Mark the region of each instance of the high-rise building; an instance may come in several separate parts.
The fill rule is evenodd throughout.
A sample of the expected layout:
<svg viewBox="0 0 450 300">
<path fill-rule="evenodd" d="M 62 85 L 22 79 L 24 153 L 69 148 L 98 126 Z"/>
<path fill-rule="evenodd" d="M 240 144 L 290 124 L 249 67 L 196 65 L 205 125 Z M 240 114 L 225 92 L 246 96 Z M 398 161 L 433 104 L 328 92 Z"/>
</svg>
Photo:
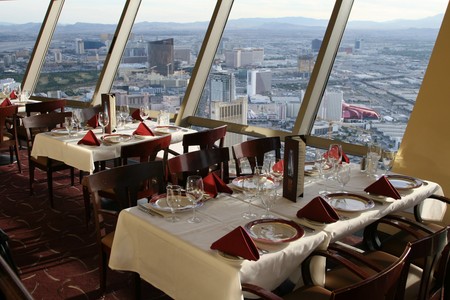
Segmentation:
<svg viewBox="0 0 450 300">
<path fill-rule="evenodd" d="M 233 73 L 225 71 L 215 71 L 210 74 L 209 79 L 209 99 L 212 101 L 216 101 L 229 102 L 234 101 L 236 97 L 235 78 Z"/>
<path fill-rule="evenodd" d="M 175 48 L 174 51 L 174 59 L 177 60 L 185 62 L 188 64 L 190 64 L 191 60 L 191 50 L 188 48 Z"/>
<path fill-rule="evenodd" d="M 325 91 L 317 116 L 321 119 L 330 122 L 337 122 L 342 121 L 343 116 L 342 112 L 343 96 L 343 91 Z"/>
<path fill-rule="evenodd" d="M 271 70 L 265 69 L 261 69 L 263 70 L 257 69 L 259 70 L 248 70 L 247 75 L 247 96 L 261 95 L 267 93 L 271 91 L 272 79 L 272 74 Z"/>
<path fill-rule="evenodd" d="M 55 49 L 54 52 L 54 58 L 56 63 L 62 63 L 62 56 L 61 49 Z"/>
<path fill-rule="evenodd" d="M 84 45 L 84 41 L 81 39 L 77 39 L 79 38 L 75 39 L 75 50 L 76 54 L 77 54 L 81 55 L 85 53 Z"/>
<path fill-rule="evenodd" d="M 239 67 L 255 65 L 259 65 L 263 62 L 264 58 L 264 48 L 235 48 L 232 50 L 225 50 L 225 62 L 228 67 L 239 68 Z"/>
<path fill-rule="evenodd" d="M 314 57 L 311 53 L 309 54 L 300 55 L 298 58 L 298 71 L 304 79 L 305 78 L 309 78 L 311 73 L 314 66 Z"/>
<path fill-rule="evenodd" d="M 174 68 L 174 45 L 173 38 L 169 38 L 171 39 L 166 39 L 162 40 L 152 41 L 148 43 L 148 59 L 149 67 L 151 68 L 155 67 L 153 70 L 164 76 L 167 76 L 173 74 Z"/>
<path fill-rule="evenodd" d="M 311 43 L 311 49 L 313 53 L 315 53 L 319 52 L 319 50 L 321 46 L 322 42 L 322 40 L 318 39 L 313 39 Z"/>
</svg>

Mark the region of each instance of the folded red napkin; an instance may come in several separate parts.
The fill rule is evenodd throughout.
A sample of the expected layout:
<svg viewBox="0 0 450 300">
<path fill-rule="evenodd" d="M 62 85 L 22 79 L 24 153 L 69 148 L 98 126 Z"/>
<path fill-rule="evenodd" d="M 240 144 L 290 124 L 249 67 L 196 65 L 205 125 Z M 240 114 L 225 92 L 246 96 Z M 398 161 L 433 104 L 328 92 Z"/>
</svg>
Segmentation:
<svg viewBox="0 0 450 300">
<path fill-rule="evenodd" d="M 93 128 L 95 128 L 99 126 L 98 121 L 98 116 L 96 113 L 94 116 L 90 118 L 87 122 L 87 125 Z"/>
<path fill-rule="evenodd" d="M 233 193 L 232 189 L 228 187 L 226 183 L 217 175 L 213 172 L 203 178 L 204 190 L 207 193 L 212 197 L 215 198 L 219 192 L 221 192 L 231 194 Z"/>
<path fill-rule="evenodd" d="M 396 189 L 385 176 L 381 176 L 379 179 L 364 189 L 366 192 L 389 197 L 396 199 L 401 199 L 401 195 L 399 193 Z"/>
<path fill-rule="evenodd" d="M 144 123 L 143 122 L 139 124 L 137 128 L 137 129 L 132 133 L 136 135 L 149 136 L 153 136 L 155 135 L 151 129 Z"/>
<path fill-rule="evenodd" d="M 283 173 L 284 167 L 284 160 L 280 160 L 272 166 L 272 171 L 280 173 Z"/>
<path fill-rule="evenodd" d="M 83 138 L 79 141 L 78 140 L 78 144 L 91 145 L 96 146 L 100 146 L 101 144 L 97 137 L 95 135 L 92 130 L 89 130 Z"/>
<path fill-rule="evenodd" d="M 350 161 L 347 155 L 343 152 L 342 153 L 342 159 L 341 164 L 342 162 L 349 163 L 350 163 Z M 324 154 L 324 158 L 327 159 L 328 155 L 330 150 L 328 151 Z M 333 153 L 329 153 L 332 155 L 333 155 Z M 332 149 L 331 151 L 333 151 Z"/>
<path fill-rule="evenodd" d="M 332 223 L 338 221 L 339 217 L 335 210 L 322 198 L 322 197 L 318 196 L 313 199 L 304 207 L 297 212 L 297 217 L 302 218 L 306 218 L 313 221 L 324 223 Z"/>
<path fill-rule="evenodd" d="M 213 243 L 210 248 L 214 250 L 218 250 L 231 255 L 238 256 L 248 260 L 253 260 L 255 261 L 259 259 L 259 253 L 257 248 L 253 241 L 243 227 L 239 226 L 233 230 Z"/>
<path fill-rule="evenodd" d="M 17 93 L 13 90 L 12 92 L 11 90 L 10 97 L 12 99 L 16 99 L 19 97 L 15 94 Z"/>
<path fill-rule="evenodd" d="M 12 104 L 10 100 L 8 99 L 10 98 L 5 98 L 4 100 L 0 105 L 0 107 L 4 107 L 11 106 Z"/>
<path fill-rule="evenodd" d="M 141 121 L 143 121 L 143 120 L 140 116 L 140 109 L 136 109 L 131 115 L 133 119 Z"/>
</svg>

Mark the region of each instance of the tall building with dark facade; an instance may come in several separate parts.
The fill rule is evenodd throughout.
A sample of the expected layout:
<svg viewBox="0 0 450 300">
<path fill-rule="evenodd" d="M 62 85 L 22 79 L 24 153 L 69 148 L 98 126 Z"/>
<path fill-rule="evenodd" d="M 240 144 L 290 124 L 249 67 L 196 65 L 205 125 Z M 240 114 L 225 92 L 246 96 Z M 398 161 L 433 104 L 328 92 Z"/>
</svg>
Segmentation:
<svg viewBox="0 0 450 300">
<path fill-rule="evenodd" d="M 174 45 L 173 38 L 161 40 L 156 41 L 152 41 L 148 43 L 148 58 L 149 68 L 156 67 L 153 70 L 164 76 L 169 76 L 167 75 L 173 74 L 174 66 Z"/>
</svg>

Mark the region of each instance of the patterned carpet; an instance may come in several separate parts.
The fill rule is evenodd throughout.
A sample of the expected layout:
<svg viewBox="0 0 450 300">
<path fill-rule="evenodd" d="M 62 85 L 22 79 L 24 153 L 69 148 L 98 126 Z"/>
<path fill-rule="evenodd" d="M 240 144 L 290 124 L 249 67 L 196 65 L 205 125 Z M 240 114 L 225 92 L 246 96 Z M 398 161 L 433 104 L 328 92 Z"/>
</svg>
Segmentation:
<svg viewBox="0 0 450 300">
<path fill-rule="evenodd" d="M 26 150 L 21 150 L 22 174 L 18 173 L 16 164 L 8 165 L 0 165 L 0 193 L 1 197 L 0 218 L 0 226 L 10 238 L 10 245 L 13 257 L 20 271 L 20 277 L 26 287 L 32 294 L 35 299 L 134 299 L 133 289 L 134 285 L 131 274 L 127 272 L 108 271 L 107 280 L 107 291 L 103 295 L 99 290 L 97 249 L 93 223 L 87 230 L 85 223 L 81 186 L 77 179 L 74 186 L 70 186 L 69 172 L 59 172 L 54 174 L 54 200 L 55 208 L 51 209 L 48 199 L 46 177 L 45 173 L 37 170 L 35 177 L 37 181 L 34 186 L 34 195 L 30 197 L 28 186 L 28 170 L 26 154 Z M 142 281 L 142 299 L 171 299 L 160 291 Z M 113 228 L 114 224 L 112 220 L 109 227 Z"/>
</svg>

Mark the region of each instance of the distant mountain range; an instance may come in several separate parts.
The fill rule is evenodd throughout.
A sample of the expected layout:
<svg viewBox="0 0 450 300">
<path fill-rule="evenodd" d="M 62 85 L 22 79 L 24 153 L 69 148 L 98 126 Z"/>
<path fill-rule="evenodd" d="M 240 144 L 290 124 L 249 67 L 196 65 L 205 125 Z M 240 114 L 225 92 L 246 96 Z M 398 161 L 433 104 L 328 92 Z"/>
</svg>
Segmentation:
<svg viewBox="0 0 450 300">
<path fill-rule="evenodd" d="M 297 30 L 318 28 L 322 28 L 328 24 L 328 20 L 299 17 L 285 17 L 281 18 L 247 18 L 228 20 L 227 29 L 244 30 Z M 386 30 L 395 30 L 419 28 L 435 29 L 440 27 L 443 18 L 443 14 L 433 16 L 421 19 L 411 20 L 407 20 L 401 19 L 383 22 L 363 21 L 352 21 L 348 23 L 348 28 L 353 29 Z M 134 32 L 138 34 L 147 32 L 168 31 L 181 31 L 204 30 L 207 26 L 209 22 L 195 22 L 187 23 L 165 22 L 140 22 L 135 24 L 133 28 Z M 58 33 L 65 34 L 70 34 L 74 33 L 81 34 L 89 34 L 107 32 L 113 32 L 116 25 L 107 24 L 85 23 L 76 23 L 58 27 Z M 8 34 L 15 33 L 37 33 L 40 27 L 40 23 L 13 24 L 4 23 L 0 22 L 0 33 Z"/>
</svg>

